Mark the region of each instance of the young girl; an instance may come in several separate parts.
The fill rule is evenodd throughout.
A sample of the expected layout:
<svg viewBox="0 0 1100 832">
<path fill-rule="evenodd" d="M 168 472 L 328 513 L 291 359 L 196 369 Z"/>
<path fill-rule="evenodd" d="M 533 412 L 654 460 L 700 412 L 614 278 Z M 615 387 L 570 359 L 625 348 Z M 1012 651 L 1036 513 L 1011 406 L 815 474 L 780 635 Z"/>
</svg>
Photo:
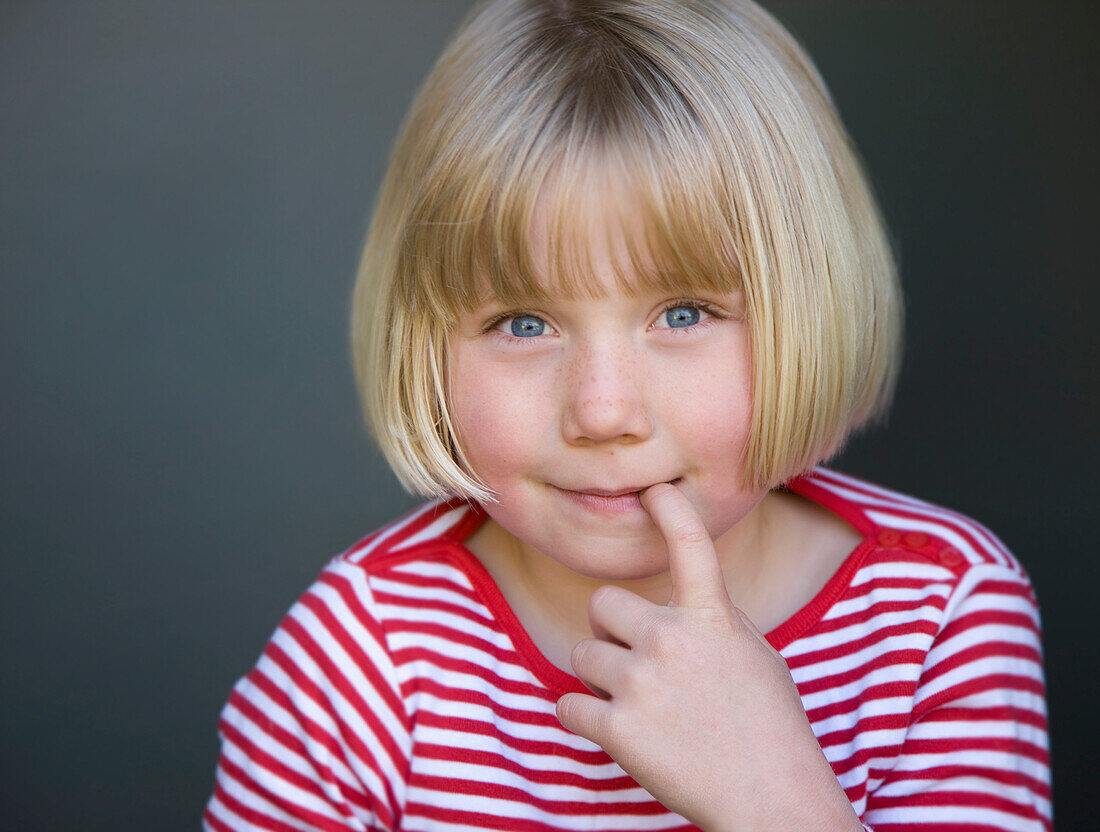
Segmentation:
<svg viewBox="0 0 1100 832">
<path fill-rule="evenodd" d="M 209 830 L 633 830 L 1050 829 L 1049 776 L 1037 606 L 1024 570 L 990 532 L 962 516 L 815 466 L 888 405 L 899 360 L 901 301 L 885 232 L 860 165 L 810 59 L 773 18 L 748 0 L 495 0 L 478 9 L 444 52 L 410 110 L 379 198 L 354 295 L 353 346 L 369 423 L 396 473 L 410 490 L 440 497 L 337 556 L 282 622 L 255 669 L 236 686 L 219 724 L 224 748 L 205 822 Z"/>
</svg>

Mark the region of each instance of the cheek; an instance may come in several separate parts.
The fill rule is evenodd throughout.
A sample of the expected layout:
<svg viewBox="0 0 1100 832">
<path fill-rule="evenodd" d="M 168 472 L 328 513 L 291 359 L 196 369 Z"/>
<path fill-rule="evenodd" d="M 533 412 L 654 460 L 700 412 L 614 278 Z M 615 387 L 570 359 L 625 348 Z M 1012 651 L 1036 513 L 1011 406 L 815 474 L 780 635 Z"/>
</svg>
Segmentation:
<svg viewBox="0 0 1100 832">
<path fill-rule="evenodd" d="M 487 479 L 529 455 L 530 437 L 538 412 L 537 397 L 526 382 L 487 362 L 483 362 L 459 348 L 451 360 L 449 368 L 449 407 L 459 442 L 476 473 Z"/>
<path fill-rule="evenodd" d="M 670 416 L 676 426 L 672 429 L 682 442 L 689 443 L 695 455 L 721 461 L 725 466 L 741 455 L 749 436 L 752 417 L 752 395 L 751 372 L 746 360 L 729 361 L 729 352 L 724 352 L 699 361 L 694 369 L 691 389 L 685 390 L 683 396 L 670 396 L 669 400 L 673 407 Z M 667 379 L 666 384 L 676 385 L 676 379 Z"/>
</svg>

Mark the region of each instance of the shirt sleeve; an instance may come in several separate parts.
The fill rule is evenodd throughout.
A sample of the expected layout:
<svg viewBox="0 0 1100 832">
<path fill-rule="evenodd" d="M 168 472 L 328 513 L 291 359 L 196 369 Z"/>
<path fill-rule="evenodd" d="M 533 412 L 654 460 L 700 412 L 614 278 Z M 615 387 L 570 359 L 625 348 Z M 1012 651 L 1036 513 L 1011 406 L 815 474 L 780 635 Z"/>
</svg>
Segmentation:
<svg viewBox="0 0 1100 832">
<path fill-rule="evenodd" d="M 204 816 L 204 829 L 208 832 L 235 830 L 298 831 L 395 830 L 399 824 L 409 771 L 410 724 L 364 569 L 337 558 L 285 616 L 253 670 L 236 684 L 218 722 L 221 747 L 215 789 Z"/>
<path fill-rule="evenodd" d="M 866 828 L 881 832 L 901 830 L 928 832 L 999 830 L 1051 830 L 1050 773 L 1038 606 L 1026 576 L 1021 570 L 1002 565 L 984 564 L 971 567 L 962 577 L 949 600 L 941 628 L 926 657 L 914 701 L 914 709 L 897 764 L 869 798 L 863 819 Z"/>
</svg>

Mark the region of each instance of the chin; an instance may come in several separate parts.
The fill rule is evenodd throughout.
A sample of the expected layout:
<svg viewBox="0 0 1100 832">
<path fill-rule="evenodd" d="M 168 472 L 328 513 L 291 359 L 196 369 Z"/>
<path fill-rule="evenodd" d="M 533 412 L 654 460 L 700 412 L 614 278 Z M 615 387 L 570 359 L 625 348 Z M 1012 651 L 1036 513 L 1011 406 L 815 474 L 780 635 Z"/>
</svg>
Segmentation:
<svg viewBox="0 0 1100 832">
<path fill-rule="evenodd" d="M 593 543 L 591 548 L 558 553 L 552 558 L 573 572 L 591 579 L 605 581 L 628 581 L 652 578 L 668 571 L 668 558 L 663 542 L 624 546 L 622 542 L 609 543 L 605 541 Z"/>
</svg>

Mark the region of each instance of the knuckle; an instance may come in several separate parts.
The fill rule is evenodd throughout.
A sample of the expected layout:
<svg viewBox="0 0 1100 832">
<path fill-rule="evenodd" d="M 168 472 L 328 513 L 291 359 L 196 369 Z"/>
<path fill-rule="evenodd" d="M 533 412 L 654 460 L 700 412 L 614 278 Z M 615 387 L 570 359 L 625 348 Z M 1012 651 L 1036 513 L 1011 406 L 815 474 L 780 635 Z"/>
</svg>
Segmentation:
<svg viewBox="0 0 1100 832">
<path fill-rule="evenodd" d="M 719 606 L 706 611 L 706 623 L 717 631 L 726 632 L 733 637 L 752 636 L 752 629 L 745 616 L 738 609 Z"/>
<path fill-rule="evenodd" d="M 622 739 L 628 735 L 629 730 L 633 724 L 620 709 L 609 709 L 601 721 L 601 729 L 604 736 L 608 738 L 608 745 L 622 742 Z"/>
<path fill-rule="evenodd" d="M 628 727 L 619 709 L 615 708 L 607 708 L 593 714 L 590 727 L 594 736 L 598 736 L 600 740 L 599 744 L 607 750 L 619 744 Z"/>
<path fill-rule="evenodd" d="M 573 646 L 570 656 L 570 661 L 573 668 L 578 671 L 586 665 L 591 654 L 592 644 L 590 639 L 584 639 Z"/>
<path fill-rule="evenodd" d="M 662 614 L 665 610 L 652 610 L 641 616 L 638 621 L 638 630 L 639 642 L 645 644 L 654 644 L 662 639 L 667 629 L 666 617 Z"/>
<path fill-rule="evenodd" d="M 602 745 L 611 730 L 611 715 L 591 707 L 592 697 L 577 693 L 567 693 L 556 702 L 555 713 L 560 723 L 568 730 Z"/>
<path fill-rule="evenodd" d="M 680 661 L 691 656 L 696 648 L 696 639 L 678 627 L 661 626 L 655 629 L 650 644 L 651 654 L 656 661 L 663 665 L 676 661 Z"/>
<path fill-rule="evenodd" d="M 557 701 L 555 710 L 557 718 L 562 725 L 572 730 L 578 723 L 576 709 L 577 701 L 576 694 L 569 693 L 563 696 Z"/>
<path fill-rule="evenodd" d="M 611 585 L 604 585 L 596 589 L 589 598 L 589 614 L 593 617 L 600 618 L 610 607 L 614 605 L 619 588 Z"/>
<path fill-rule="evenodd" d="M 705 529 L 694 523 L 686 522 L 681 522 L 674 527 L 673 532 L 673 537 L 679 544 L 689 547 L 697 547 L 710 542 L 709 537 Z"/>
<path fill-rule="evenodd" d="M 557 701 L 556 710 L 559 720 L 571 728 L 584 726 L 586 712 L 584 695 L 576 693 L 567 693 Z"/>
<path fill-rule="evenodd" d="M 631 662 L 624 667 L 620 678 L 617 683 L 616 697 L 629 702 L 639 694 L 644 694 L 651 690 L 651 680 L 646 668 L 637 662 Z"/>
</svg>

